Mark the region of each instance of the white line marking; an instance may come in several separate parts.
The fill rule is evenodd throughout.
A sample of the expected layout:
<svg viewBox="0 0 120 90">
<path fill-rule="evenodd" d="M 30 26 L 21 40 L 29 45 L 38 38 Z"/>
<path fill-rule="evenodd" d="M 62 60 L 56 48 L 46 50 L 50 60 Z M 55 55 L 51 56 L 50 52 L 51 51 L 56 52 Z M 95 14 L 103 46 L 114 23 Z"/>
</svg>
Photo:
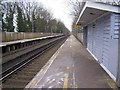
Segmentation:
<svg viewBox="0 0 120 90">
<path fill-rule="evenodd" d="M 74 69 L 74 63 L 73 65 L 73 88 L 77 87 L 76 86 L 75 74 L 75 69 L 74 71 L 75 67 Z"/>
<path fill-rule="evenodd" d="M 25 88 L 35 88 L 35 87 L 42 79 L 50 67 L 54 61 L 55 59 L 58 55 L 61 49 L 64 45 L 64 42 L 62 45 L 50 59 L 40 71 L 41 72 L 38 72 L 36 76 L 34 76 L 36 77 L 32 79 L 30 83 L 28 83 L 28 86 L 27 84 Z"/>
<path fill-rule="evenodd" d="M 60 47 L 61 50 L 62 48 L 64 45 L 64 44 Z"/>
<path fill-rule="evenodd" d="M 75 73 L 73 71 L 73 88 L 77 87 L 76 86 L 75 79 Z"/>
<path fill-rule="evenodd" d="M 53 56 L 47 63 L 43 68 L 38 74 L 38 75 L 34 77 L 37 79 L 37 77 L 40 77 L 39 80 L 32 80 L 31 82 L 34 82 L 32 83 L 29 85 L 29 84 L 25 87 L 28 88 L 32 87 L 32 88 L 36 86 L 38 83 L 39 82 L 40 82 L 43 77 L 50 67 L 58 54 L 60 53 L 58 52 L 53 55 Z"/>
<path fill-rule="evenodd" d="M 67 69 L 70 69 L 70 67 L 67 67 Z"/>
</svg>

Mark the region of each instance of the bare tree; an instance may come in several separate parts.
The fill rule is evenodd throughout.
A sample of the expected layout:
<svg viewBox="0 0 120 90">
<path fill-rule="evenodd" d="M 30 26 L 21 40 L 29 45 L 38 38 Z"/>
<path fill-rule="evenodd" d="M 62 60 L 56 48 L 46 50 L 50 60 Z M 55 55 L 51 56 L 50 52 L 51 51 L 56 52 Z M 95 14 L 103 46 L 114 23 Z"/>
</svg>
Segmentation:
<svg viewBox="0 0 120 90">
<path fill-rule="evenodd" d="M 4 31 L 5 30 L 5 31 L 8 31 L 11 32 L 14 31 L 14 25 L 13 24 L 14 24 L 14 13 L 15 13 L 15 8 L 16 8 L 16 5 L 15 5 L 16 3 L 15 2 L 7 2 L 6 0 L 5 2 L 1 2 L 1 13 L 2 13 L 2 18 L 1 19 L 2 19 L 2 29 Z M 5 17 L 4 16 L 5 16 Z M 4 17 L 4 18 L 3 18 Z"/>
<path fill-rule="evenodd" d="M 71 9 L 71 13 L 72 11 L 71 15 L 77 16 L 79 14 L 81 5 L 81 2 L 78 0 L 72 1 L 74 0 L 70 0 L 69 3 L 71 6 L 72 4 Z"/>
<path fill-rule="evenodd" d="M 113 3 L 111 4 L 115 5 L 120 6 L 120 0 L 113 0 Z"/>
<path fill-rule="evenodd" d="M 2 27 L 3 25 L 4 27 L 9 26 L 13 26 L 13 22 L 15 19 L 16 26 L 15 24 L 16 28 L 16 31 L 21 32 L 51 32 L 52 34 L 52 30 L 55 32 L 63 32 L 59 30 L 61 29 L 59 28 L 64 29 L 61 27 L 65 27 L 64 25 L 60 24 L 58 26 L 57 20 L 53 19 L 53 14 L 51 12 L 44 8 L 42 4 L 37 2 L 31 2 L 20 0 L 19 0 L 15 2 L 4 2 L 2 6 L 3 11 L 3 15 L 2 18 L 4 18 L 3 23 Z M 10 21 L 10 23 L 6 23 L 9 21 Z M 13 29 L 14 28 L 10 29 L 13 30 Z M 15 17 L 16 19 L 13 18 Z M 10 30 L 9 28 L 8 30 Z M 5 31 L 7 31 L 6 29 Z M 58 28 L 60 29 L 57 29 Z"/>
</svg>

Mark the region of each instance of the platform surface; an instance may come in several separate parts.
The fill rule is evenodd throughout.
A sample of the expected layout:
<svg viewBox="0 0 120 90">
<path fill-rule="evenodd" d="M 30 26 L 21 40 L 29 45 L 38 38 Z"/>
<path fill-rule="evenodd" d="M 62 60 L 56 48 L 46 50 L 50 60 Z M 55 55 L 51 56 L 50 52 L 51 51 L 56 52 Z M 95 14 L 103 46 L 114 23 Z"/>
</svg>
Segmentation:
<svg viewBox="0 0 120 90">
<path fill-rule="evenodd" d="M 59 49 L 51 58 L 48 62 L 40 71 L 26 87 L 27 88 L 116 88 L 115 82 L 111 79 L 101 67 L 98 63 L 90 54 L 82 44 L 72 35 L 71 35 Z"/>
<path fill-rule="evenodd" d="M 20 43 L 22 43 L 30 41 L 37 40 L 44 39 L 52 37 L 60 36 L 62 34 L 57 34 L 59 35 L 46 36 L 37 38 L 29 39 L 25 39 L 13 41 L 5 42 L 0 42 L 0 47 L 4 46 L 9 45 Z"/>
</svg>

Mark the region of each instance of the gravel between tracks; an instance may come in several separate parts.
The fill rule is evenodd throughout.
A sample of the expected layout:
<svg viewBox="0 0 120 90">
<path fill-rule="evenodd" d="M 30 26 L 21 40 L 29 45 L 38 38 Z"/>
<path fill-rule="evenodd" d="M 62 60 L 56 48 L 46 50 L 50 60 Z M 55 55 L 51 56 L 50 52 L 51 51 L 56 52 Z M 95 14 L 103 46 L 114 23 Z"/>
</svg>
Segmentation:
<svg viewBox="0 0 120 90">
<path fill-rule="evenodd" d="M 11 89 L 15 88 L 13 89 L 22 89 L 33 79 L 31 78 L 35 78 L 34 77 L 37 73 L 37 72 L 41 71 L 40 70 L 51 57 L 57 50 L 64 42 L 66 39 L 66 38 L 60 42 L 56 45 L 54 45 L 54 47 L 50 49 L 38 57 L 36 59 L 25 66 L 11 76 L 7 80 L 3 82 L 2 87 L 3 90 L 6 90 L 11 88 Z"/>
</svg>

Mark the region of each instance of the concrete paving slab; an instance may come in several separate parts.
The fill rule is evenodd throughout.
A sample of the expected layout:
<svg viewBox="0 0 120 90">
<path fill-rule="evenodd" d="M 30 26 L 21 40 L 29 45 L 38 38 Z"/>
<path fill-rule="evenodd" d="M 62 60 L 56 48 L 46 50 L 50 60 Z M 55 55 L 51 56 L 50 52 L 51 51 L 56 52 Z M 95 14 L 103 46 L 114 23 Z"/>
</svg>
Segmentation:
<svg viewBox="0 0 120 90">
<path fill-rule="evenodd" d="M 90 54 L 82 44 L 72 35 L 66 40 L 66 41 L 59 49 L 42 69 L 35 77 L 26 87 L 27 88 L 106 88 L 104 89 L 111 88 L 117 88 L 115 83 L 102 68 L 99 64 Z"/>
</svg>

